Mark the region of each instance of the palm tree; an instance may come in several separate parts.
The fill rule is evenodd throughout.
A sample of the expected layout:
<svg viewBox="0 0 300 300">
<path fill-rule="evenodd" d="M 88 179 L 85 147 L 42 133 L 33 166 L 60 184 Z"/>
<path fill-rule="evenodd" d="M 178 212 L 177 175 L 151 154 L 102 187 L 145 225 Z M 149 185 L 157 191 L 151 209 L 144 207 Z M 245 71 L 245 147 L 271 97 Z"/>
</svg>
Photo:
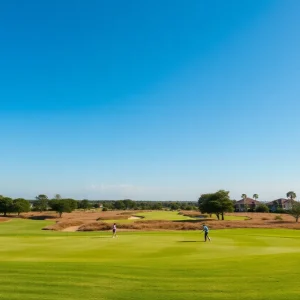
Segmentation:
<svg viewBox="0 0 300 300">
<path fill-rule="evenodd" d="M 241 196 L 244 201 L 244 211 L 246 211 L 246 203 L 247 195 L 246 194 L 242 194 Z"/>
<path fill-rule="evenodd" d="M 296 197 L 296 193 L 292 191 L 290 191 L 285 195 L 289 198 L 291 198 L 289 199 L 293 201 Z"/>
<path fill-rule="evenodd" d="M 253 197 L 253 199 L 257 200 L 259 197 L 259 195 L 258 194 L 254 194 Z"/>
<path fill-rule="evenodd" d="M 292 191 L 289 191 L 286 195 L 289 199 L 290 197 L 291 203 L 289 206 L 291 208 L 293 205 L 294 201 L 296 197 L 296 193 Z"/>
</svg>

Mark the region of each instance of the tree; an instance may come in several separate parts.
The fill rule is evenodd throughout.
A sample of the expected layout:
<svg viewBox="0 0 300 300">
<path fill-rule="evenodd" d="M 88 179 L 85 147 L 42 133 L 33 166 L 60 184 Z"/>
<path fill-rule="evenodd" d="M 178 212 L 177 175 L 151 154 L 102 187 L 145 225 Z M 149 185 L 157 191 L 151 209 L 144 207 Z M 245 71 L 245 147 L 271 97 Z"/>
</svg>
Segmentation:
<svg viewBox="0 0 300 300">
<path fill-rule="evenodd" d="M 259 195 L 257 194 L 253 194 L 253 199 L 257 200 L 259 197 Z"/>
<path fill-rule="evenodd" d="M 221 190 L 220 190 L 215 193 L 205 194 L 201 195 L 198 201 L 199 208 L 202 213 L 215 214 L 219 220 L 220 215 L 223 221 L 225 212 L 232 212 L 233 210 L 233 204 L 229 197 L 229 191 Z"/>
<path fill-rule="evenodd" d="M 259 204 L 256 208 L 255 211 L 258 212 L 269 212 L 269 209 L 267 205 L 263 204 Z"/>
<path fill-rule="evenodd" d="M 59 213 L 59 217 L 62 217 L 63 212 L 67 212 L 69 213 L 73 211 L 76 208 L 77 204 L 76 200 L 70 199 L 64 199 L 56 200 L 58 199 L 54 199 L 49 201 L 49 206 L 52 207 L 50 208 L 58 213 Z M 76 206 L 75 204 L 76 201 Z"/>
<path fill-rule="evenodd" d="M 247 211 L 248 209 L 246 201 L 247 197 L 247 195 L 246 194 L 242 194 L 241 196 L 244 201 L 243 200 L 244 206 L 244 211 Z"/>
<path fill-rule="evenodd" d="M 214 212 L 215 213 L 213 205 L 212 205 L 210 200 L 212 196 L 212 194 L 210 193 L 208 194 L 203 194 L 199 197 L 198 202 L 198 206 L 199 210 L 203 213 L 207 213 L 211 216 Z"/>
<path fill-rule="evenodd" d="M 180 206 L 178 202 L 172 202 L 170 206 L 171 211 L 172 210 L 176 210 L 180 209 Z"/>
<path fill-rule="evenodd" d="M 289 199 L 290 197 L 291 202 L 292 201 L 296 198 L 296 193 L 292 191 L 289 191 L 286 195 Z"/>
<path fill-rule="evenodd" d="M 67 198 L 65 199 L 61 199 L 64 200 L 69 201 L 70 206 L 72 210 L 72 211 L 78 208 L 78 201 L 71 198 Z"/>
<path fill-rule="evenodd" d="M 296 201 L 295 200 L 292 204 L 292 208 L 287 212 L 294 217 L 296 221 L 297 222 L 298 222 L 300 215 L 300 203 Z"/>
<path fill-rule="evenodd" d="M 18 199 L 13 200 L 13 211 L 16 212 L 17 212 L 18 216 L 23 212 L 27 212 L 30 211 L 30 202 L 22 198 L 18 198 Z"/>
<path fill-rule="evenodd" d="M 47 210 L 48 206 L 48 201 L 49 201 L 47 196 L 43 194 L 39 194 L 41 195 L 35 196 L 36 200 L 33 205 L 34 205 L 34 208 L 39 211 L 42 212 L 46 210 Z"/>
<path fill-rule="evenodd" d="M 124 204 L 123 200 L 119 200 L 114 203 L 114 208 L 118 210 L 124 210 L 126 209 L 126 205 Z"/>
<path fill-rule="evenodd" d="M 90 200 L 84 199 L 81 201 L 80 200 L 79 207 L 80 208 L 85 210 L 90 209 L 91 205 L 89 201 Z"/>
<path fill-rule="evenodd" d="M 162 210 L 163 208 L 162 203 L 160 202 L 156 202 L 155 204 L 154 202 L 153 209 L 156 210 Z"/>
<path fill-rule="evenodd" d="M 136 204 L 133 200 L 129 199 L 124 199 L 123 202 L 125 206 L 126 209 L 134 209 L 136 205 Z"/>
<path fill-rule="evenodd" d="M 8 213 L 12 211 L 12 207 L 13 201 L 11 198 L 7 197 L 1 197 L 0 200 L 0 213 L 3 213 L 5 217 L 7 214 Z"/>
<path fill-rule="evenodd" d="M 101 203 L 99 202 L 93 202 L 92 207 L 96 209 L 101 207 Z"/>
<path fill-rule="evenodd" d="M 62 198 L 60 194 L 55 194 L 54 199 L 59 200 L 63 199 Z"/>
</svg>

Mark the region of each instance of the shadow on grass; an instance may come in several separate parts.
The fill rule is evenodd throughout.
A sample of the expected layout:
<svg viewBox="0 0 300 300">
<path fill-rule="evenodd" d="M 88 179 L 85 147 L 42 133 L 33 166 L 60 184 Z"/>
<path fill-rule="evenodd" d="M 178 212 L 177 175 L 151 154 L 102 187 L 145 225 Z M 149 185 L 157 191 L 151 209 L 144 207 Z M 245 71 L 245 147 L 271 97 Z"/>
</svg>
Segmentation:
<svg viewBox="0 0 300 300">
<path fill-rule="evenodd" d="M 32 216 L 28 217 L 28 219 L 35 220 L 41 220 L 52 219 L 56 219 L 57 217 L 58 216 L 54 216 L 50 215 L 52 216 L 46 215 L 42 215 L 38 216 Z"/>
<path fill-rule="evenodd" d="M 177 242 L 184 243 L 194 243 L 199 242 L 203 242 L 205 241 L 200 241 L 190 240 L 187 240 L 183 241 L 179 241 Z"/>
<path fill-rule="evenodd" d="M 201 219 L 197 220 L 172 220 L 172 222 L 179 223 L 204 223 L 204 222 L 209 220 L 205 219 L 207 220 Z"/>
<path fill-rule="evenodd" d="M 106 239 L 112 239 L 112 237 L 110 236 L 101 236 L 99 237 L 91 237 L 91 239 L 103 239 L 101 238 Z"/>
<path fill-rule="evenodd" d="M 269 223 L 280 224 L 291 224 L 295 223 L 295 221 L 291 221 L 279 220 L 271 220 L 273 221 L 269 221 Z"/>
</svg>

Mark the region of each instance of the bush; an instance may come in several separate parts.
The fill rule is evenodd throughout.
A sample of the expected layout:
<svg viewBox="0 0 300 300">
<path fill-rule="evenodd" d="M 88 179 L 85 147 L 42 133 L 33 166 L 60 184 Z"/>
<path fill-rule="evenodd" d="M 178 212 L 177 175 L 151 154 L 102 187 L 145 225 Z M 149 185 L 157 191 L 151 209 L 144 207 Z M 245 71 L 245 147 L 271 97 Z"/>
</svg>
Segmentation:
<svg viewBox="0 0 300 300">
<path fill-rule="evenodd" d="M 286 213 L 286 211 L 282 208 L 277 208 L 275 212 L 276 213 Z"/>
<path fill-rule="evenodd" d="M 107 207 L 103 207 L 102 211 L 108 211 L 108 208 Z"/>
<path fill-rule="evenodd" d="M 282 219 L 283 218 L 279 215 L 276 215 L 274 218 L 274 220 L 278 220 L 281 221 Z"/>
<path fill-rule="evenodd" d="M 257 212 L 269 212 L 269 208 L 264 204 L 261 204 L 257 206 L 255 210 Z"/>
</svg>

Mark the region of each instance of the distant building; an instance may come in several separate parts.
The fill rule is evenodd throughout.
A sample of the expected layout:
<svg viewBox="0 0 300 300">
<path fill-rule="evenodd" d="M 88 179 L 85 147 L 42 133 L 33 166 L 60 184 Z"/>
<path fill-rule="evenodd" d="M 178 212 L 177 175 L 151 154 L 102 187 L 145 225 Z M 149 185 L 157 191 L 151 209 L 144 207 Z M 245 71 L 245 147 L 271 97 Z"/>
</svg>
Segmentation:
<svg viewBox="0 0 300 300">
<path fill-rule="evenodd" d="M 238 201 L 234 204 L 235 211 L 238 212 L 242 212 L 250 210 L 255 210 L 258 205 L 262 203 L 254 199 L 250 198 L 245 198 L 247 199 L 242 199 Z M 246 204 L 246 209 L 245 207 Z"/>
<path fill-rule="evenodd" d="M 277 199 L 267 203 L 265 204 L 268 206 L 269 210 L 273 212 L 277 210 L 278 209 L 288 210 L 292 208 L 292 200 L 283 198 L 278 198 L 280 199 Z"/>
</svg>

